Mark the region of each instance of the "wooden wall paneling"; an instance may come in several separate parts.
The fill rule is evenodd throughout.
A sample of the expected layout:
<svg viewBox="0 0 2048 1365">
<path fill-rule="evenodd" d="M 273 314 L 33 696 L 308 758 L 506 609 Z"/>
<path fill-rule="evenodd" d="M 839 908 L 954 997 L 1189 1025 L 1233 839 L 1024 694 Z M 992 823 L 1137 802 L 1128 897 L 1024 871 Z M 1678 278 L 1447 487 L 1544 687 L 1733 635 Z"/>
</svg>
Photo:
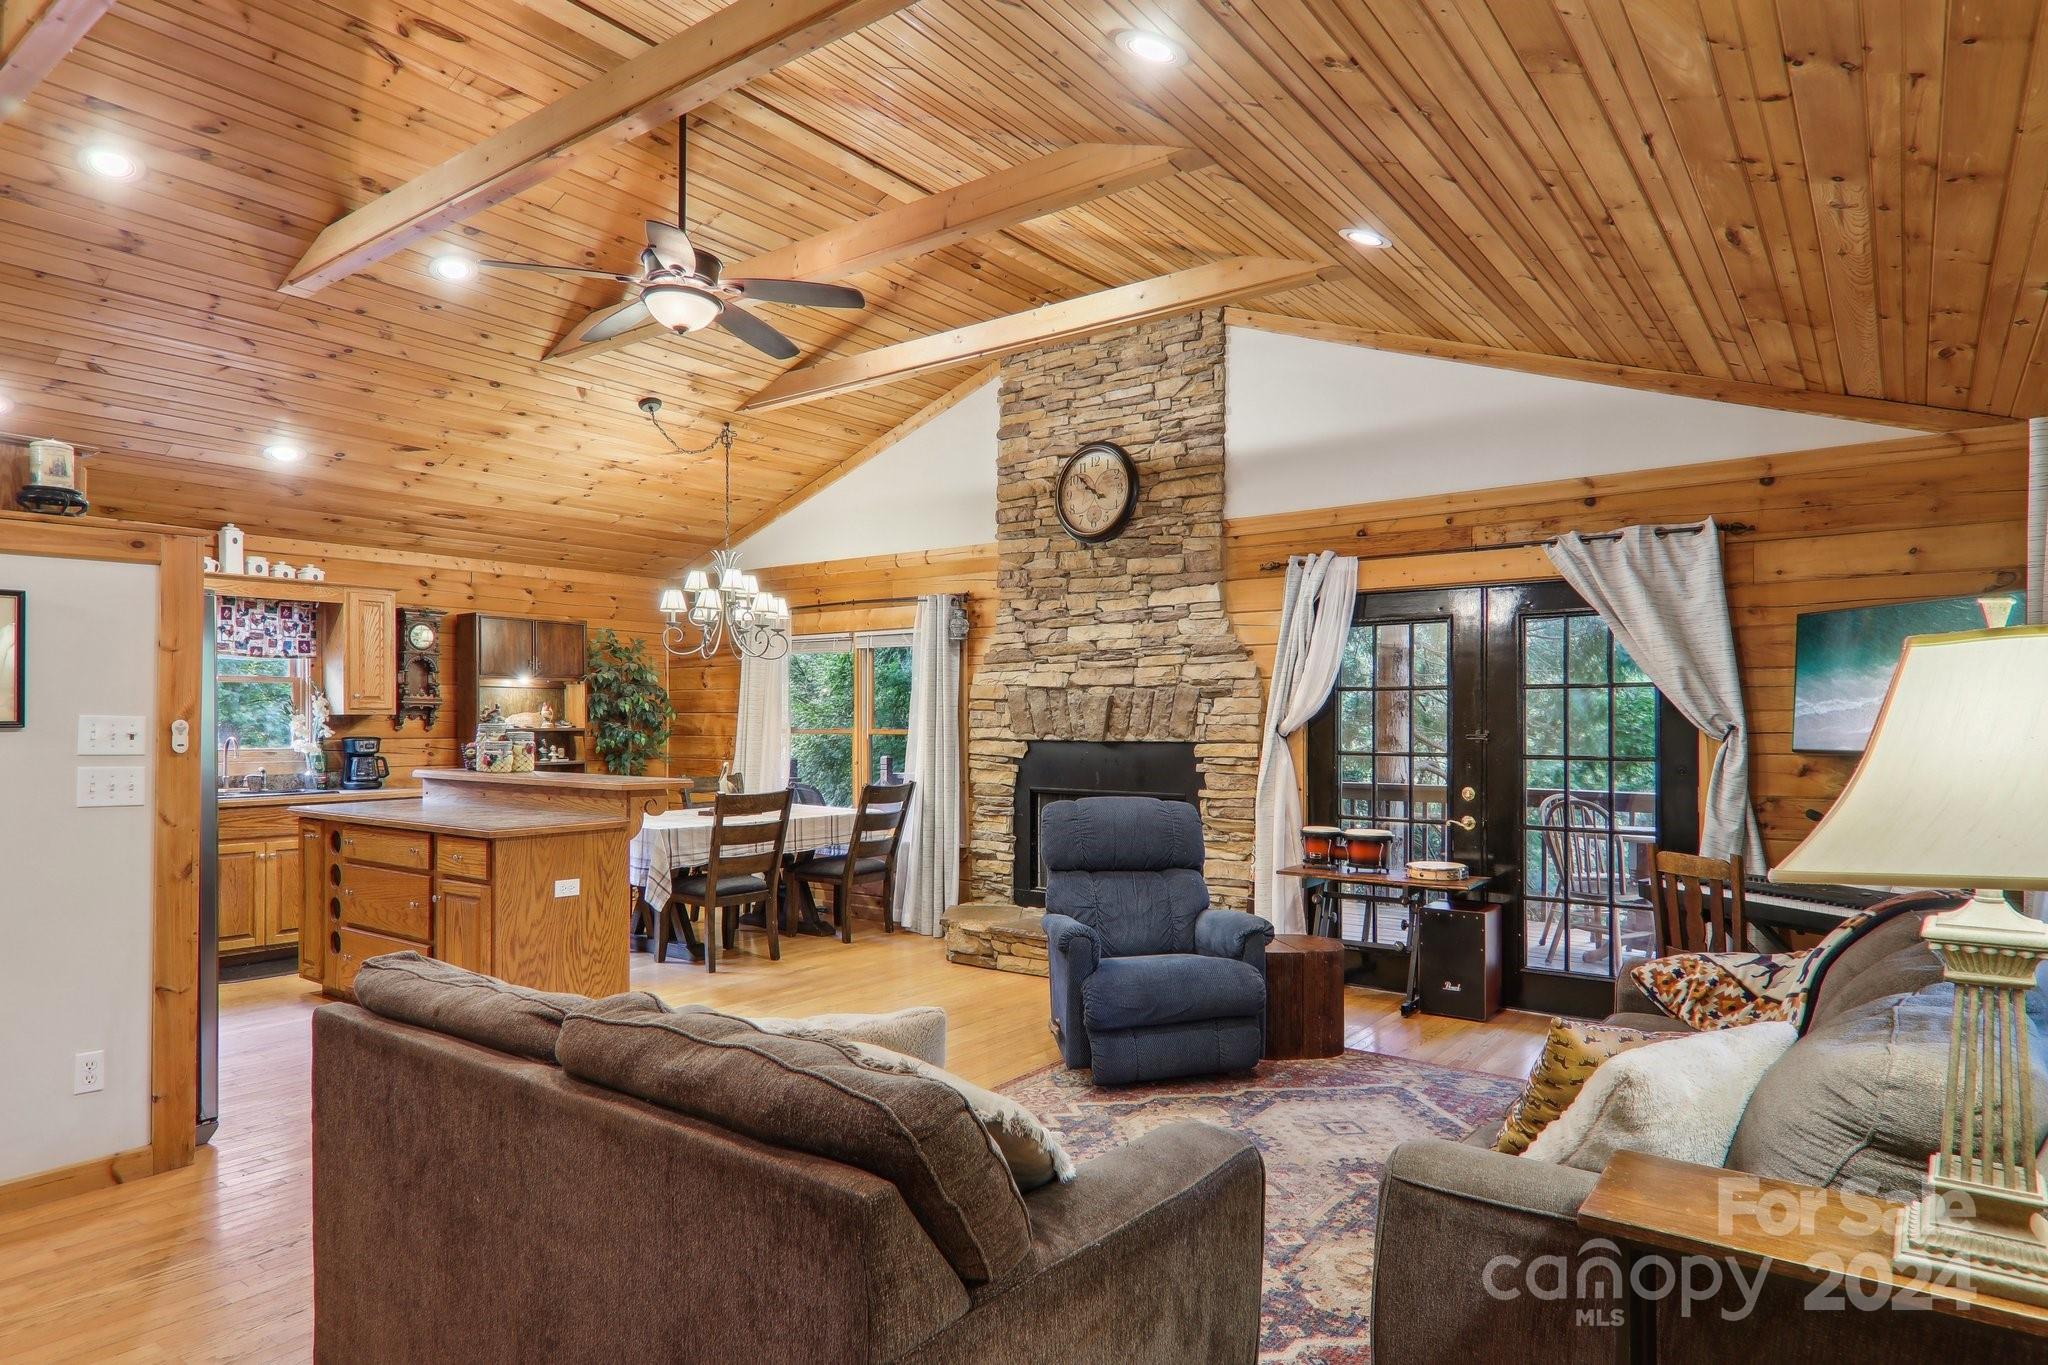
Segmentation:
<svg viewBox="0 0 2048 1365">
<path fill-rule="evenodd" d="M 0 8 L 0 118 L 6 117 L 66 57 L 98 19 L 112 6 L 113 0 L 12 0 Z"/>
</svg>

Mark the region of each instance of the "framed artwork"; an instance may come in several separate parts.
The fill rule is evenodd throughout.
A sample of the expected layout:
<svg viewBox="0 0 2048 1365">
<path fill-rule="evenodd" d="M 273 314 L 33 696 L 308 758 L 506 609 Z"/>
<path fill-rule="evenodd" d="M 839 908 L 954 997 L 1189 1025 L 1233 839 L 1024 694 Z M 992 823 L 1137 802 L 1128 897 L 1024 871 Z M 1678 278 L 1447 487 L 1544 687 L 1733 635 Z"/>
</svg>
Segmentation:
<svg viewBox="0 0 2048 1365">
<path fill-rule="evenodd" d="M 25 610 L 25 593 L 20 590 L 0 590 L 0 730 L 24 728 L 25 724 L 26 663 Z"/>
<path fill-rule="evenodd" d="M 1796 621 L 1792 746 L 1795 753 L 1860 754 L 1865 748 L 1906 640 L 1911 636 L 1981 630 L 2023 620 L 2024 593 L 2011 591 L 1803 614 Z"/>
</svg>

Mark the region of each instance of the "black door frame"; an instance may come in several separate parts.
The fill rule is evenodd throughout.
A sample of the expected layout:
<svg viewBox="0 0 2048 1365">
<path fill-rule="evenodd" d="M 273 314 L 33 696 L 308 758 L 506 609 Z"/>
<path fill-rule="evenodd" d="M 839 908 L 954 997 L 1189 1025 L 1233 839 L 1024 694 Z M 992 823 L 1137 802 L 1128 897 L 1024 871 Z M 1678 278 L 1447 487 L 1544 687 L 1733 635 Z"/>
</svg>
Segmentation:
<svg viewBox="0 0 2048 1365">
<path fill-rule="evenodd" d="M 1524 967 L 1526 918 L 1523 908 L 1521 877 L 1522 721 L 1520 624 L 1523 616 L 1589 612 L 1583 597 L 1563 581 L 1546 580 L 1443 588 L 1360 592 L 1353 610 L 1352 626 L 1437 619 L 1448 620 L 1451 696 L 1446 732 L 1451 746 L 1446 809 L 1451 816 L 1479 815 L 1477 832 L 1452 827 L 1449 856 L 1495 875 L 1496 883 L 1483 897 L 1502 906 L 1503 999 L 1514 1008 L 1599 1018 L 1612 1010 L 1613 982 L 1607 978 Z M 1658 756 L 1658 826 L 1661 849 L 1690 853 L 1697 849 L 1699 734 L 1660 693 Z M 1341 823 L 1336 808 L 1336 689 L 1307 728 L 1307 817 L 1313 824 Z M 1403 989 L 1408 955 L 1405 948 L 1367 948 L 1361 980 L 1376 987 Z M 1460 795 L 1467 787 L 1476 794 L 1469 802 Z"/>
</svg>

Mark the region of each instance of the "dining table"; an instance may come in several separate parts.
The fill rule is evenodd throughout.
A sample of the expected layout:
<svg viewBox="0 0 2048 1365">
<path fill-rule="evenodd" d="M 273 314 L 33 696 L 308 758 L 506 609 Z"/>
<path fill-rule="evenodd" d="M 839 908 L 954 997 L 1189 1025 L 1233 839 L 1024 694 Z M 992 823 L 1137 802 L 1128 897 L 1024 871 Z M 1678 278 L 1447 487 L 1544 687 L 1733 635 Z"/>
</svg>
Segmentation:
<svg viewBox="0 0 2048 1365">
<path fill-rule="evenodd" d="M 628 879 L 645 905 L 657 913 L 669 898 L 676 877 L 701 869 L 708 862 L 714 815 L 710 806 L 648 814 L 629 846 Z M 793 803 L 784 849 L 785 857 L 845 846 L 851 839 L 857 812 L 853 807 Z M 815 905 L 805 899 L 798 904 L 803 916 L 802 933 L 830 934 L 818 920 Z M 767 823 L 748 820 L 732 824 Z"/>
</svg>

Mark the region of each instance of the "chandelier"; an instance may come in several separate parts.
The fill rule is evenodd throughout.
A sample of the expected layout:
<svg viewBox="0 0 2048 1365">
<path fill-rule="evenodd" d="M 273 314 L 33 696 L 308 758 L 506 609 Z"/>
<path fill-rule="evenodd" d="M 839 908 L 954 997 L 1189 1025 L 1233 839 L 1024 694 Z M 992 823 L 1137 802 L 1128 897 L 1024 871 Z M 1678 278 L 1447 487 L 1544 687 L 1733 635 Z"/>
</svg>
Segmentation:
<svg viewBox="0 0 2048 1365">
<path fill-rule="evenodd" d="M 742 570 L 738 554 L 731 546 L 731 465 L 734 430 L 727 422 L 712 443 L 724 447 L 724 536 L 721 546 L 712 553 L 709 568 L 690 569 L 681 588 L 667 588 L 660 594 L 659 609 L 667 623 L 663 632 L 663 646 L 670 655 L 710 658 L 728 643 L 733 653 L 763 659 L 778 659 L 789 652 L 789 607 L 781 597 L 762 590 L 756 578 Z M 658 420 L 659 399 L 643 398 L 639 405 L 678 453 L 695 454 L 710 449 L 710 444 L 695 451 L 682 451 Z"/>
</svg>

